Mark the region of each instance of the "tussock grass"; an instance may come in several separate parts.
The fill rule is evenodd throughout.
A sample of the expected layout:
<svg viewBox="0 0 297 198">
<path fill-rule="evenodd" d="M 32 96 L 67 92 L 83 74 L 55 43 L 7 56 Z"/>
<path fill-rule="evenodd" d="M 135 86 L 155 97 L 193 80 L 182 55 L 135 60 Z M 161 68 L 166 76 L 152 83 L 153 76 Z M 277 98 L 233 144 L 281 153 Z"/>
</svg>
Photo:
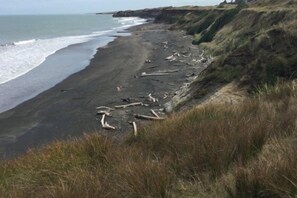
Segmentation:
<svg viewBox="0 0 297 198">
<path fill-rule="evenodd" d="M 272 87 L 267 86 L 259 90 L 255 97 L 246 101 L 242 104 L 232 106 L 212 105 L 196 108 L 190 111 L 173 115 L 167 121 L 151 124 L 141 129 L 138 137 L 128 137 L 125 143 L 118 143 L 97 134 L 87 135 L 80 139 L 64 142 L 56 142 L 40 150 L 34 150 L 18 159 L 4 163 L 0 166 L 0 197 L 180 197 L 184 196 L 191 197 L 213 197 L 232 196 L 236 197 L 267 196 L 295 196 L 297 191 L 296 184 L 297 173 L 296 168 L 296 140 L 297 94 L 296 83 L 291 83 L 279 83 Z"/>
</svg>

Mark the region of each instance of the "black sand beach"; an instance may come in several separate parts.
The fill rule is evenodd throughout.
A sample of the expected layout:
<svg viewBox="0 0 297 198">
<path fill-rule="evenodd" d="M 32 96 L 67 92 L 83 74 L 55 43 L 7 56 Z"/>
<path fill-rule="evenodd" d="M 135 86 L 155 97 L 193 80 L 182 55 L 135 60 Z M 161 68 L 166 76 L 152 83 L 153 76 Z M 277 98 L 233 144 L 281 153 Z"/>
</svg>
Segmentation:
<svg viewBox="0 0 297 198">
<path fill-rule="evenodd" d="M 197 47 L 191 44 L 192 38 L 183 32 L 169 31 L 168 26 L 160 24 L 147 24 L 131 28 L 132 35 L 127 37 L 120 37 L 104 48 L 100 48 L 88 67 L 66 79 L 54 87 L 9 111 L 0 114 L 0 140 L 1 156 L 6 159 L 22 154 L 31 148 L 36 148 L 56 140 L 79 137 L 85 133 L 99 132 L 120 139 L 132 129 L 128 122 L 135 120 L 134 113 L 150 114 L 150 109 L 154 109 L 161 113 L 162 105 L 170 99 L 178 89 L 190 80 L 192 75 L 196 75 L 206 66 L 193 61 L 199 59 L 201 55 Z M 150 105 L 146 107 L 136 107 L 113 111 L 113 117 L 108 118 L 108 123 L 116 127 L 116 131 L 106 131 L 102 129 L 99 121 L 100 117 L 96 115 L 96 107 L 101 106 L 113 107 L 117 105 L 126 104 L 127 99 L 131 102 L 143 102 Z M 149 73 L 159 71 L 175 71 L 169 75 L 140 77 L 143 72 Z M 158 104 L 150 102 L 146 99 L 150 93 L 159 100 Z M 179 53 L 175 61 L 170 62 L 164 59 L 175 53 Z M 145 63 L 148 58 L 152 63 Z M 168 42 L 166 49 L 164 42 Z"/>
</svg>

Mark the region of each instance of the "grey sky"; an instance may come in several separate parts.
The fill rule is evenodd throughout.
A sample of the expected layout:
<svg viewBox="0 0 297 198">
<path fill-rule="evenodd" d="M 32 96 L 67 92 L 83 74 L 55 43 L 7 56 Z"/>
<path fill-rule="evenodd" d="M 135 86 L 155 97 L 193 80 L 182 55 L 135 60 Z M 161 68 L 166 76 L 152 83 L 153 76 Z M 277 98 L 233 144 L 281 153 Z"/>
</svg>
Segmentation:
<svg viewBox="0 0 297 198">
<path fill-rule="evenodd" d="M 222 2 L 222 0 L 0 0 L 0 15 L 15 14 L 52 14 L 81 13 L 88 13 L 108 11 L 113 11 L 129 9 L 135 9 L 156 7 L 165 6 L 171 6 L 194 5 L 213 5 Z"/>
</svg>

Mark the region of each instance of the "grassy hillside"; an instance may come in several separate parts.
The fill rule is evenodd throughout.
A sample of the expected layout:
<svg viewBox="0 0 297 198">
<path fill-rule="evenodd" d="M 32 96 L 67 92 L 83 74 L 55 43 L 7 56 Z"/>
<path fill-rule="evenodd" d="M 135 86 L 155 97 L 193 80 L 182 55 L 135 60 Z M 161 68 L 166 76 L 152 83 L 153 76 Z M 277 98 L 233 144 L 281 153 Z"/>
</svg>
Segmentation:
<svg viewBox="0 0 297 198">
<path fill-rule="evenodd" d="M 221 105 L 209 105 L 176 115 L 172 115 L 167 121 L 142 128 L 138 137 L 131 137 L 121 144 L 96 134 L 73 141 L 54 143 L 41 150 L 35 150 L 16 160 L 8 162 L 0 166 L 0 191 L 1 197 L 230 197 L 292 197 L 297 196 L 297 166 L 296 161 L 297 151 L 296 146 L 297 84 L 293 82 L 264 88 L 253 98 L 246 101 L 240 105 L 229 106 Z"/>
<path fill-rule="evenodd" d="M 216 8 L 208 8 L 208 10 L 198 8 L 183 15 L 179 15 L 178 18 L 172 17 L 176 20 L 171 21 L 173 29 L 184 29 L 189 34 L 194 36 L 193 44 L 199 45 L 209 54 L 215 57 L 214 62 L 204 71 L 193 85 L 192 90 L 195 96 L 201 98 L 206 94 L 206 90 L 211 90 L 212 85 L 220 86 L 235 80 L 239 86 L 245 86 L 251 93 L 259 86 L 266 84 L 273 85 L 279 79 L 293 79 L 297 77 L 297 58 L 296 54 L 297 46 L 297 20 L 297 1 L 293 0 L 282 1 L 280 0 L 258 0 L 250 5 L 242 4 L 235 7 L 232 5 L 222 5 Z M 167 17 L 165 21 L 169 21 Z"/>
</svg>

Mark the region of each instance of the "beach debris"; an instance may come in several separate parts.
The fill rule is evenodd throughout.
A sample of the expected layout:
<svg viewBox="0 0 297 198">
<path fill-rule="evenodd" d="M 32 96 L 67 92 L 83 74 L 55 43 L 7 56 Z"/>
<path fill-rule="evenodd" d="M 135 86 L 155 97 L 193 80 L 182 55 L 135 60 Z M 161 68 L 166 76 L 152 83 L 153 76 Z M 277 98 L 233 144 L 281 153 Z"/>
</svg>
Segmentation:
<svg viewBox="0 0 297 198">
<path fill-rule="evenodd" d="M 136 137 L 138 134 L 138 132 L 136 122 L 129 122 L 133 127 L 134 136 Z"/>
<path fill-rule="evenodd" d="M 187 54 L 189 55 L 182 55 L 183 57 L 188 58 L 193 54 L 191 53 Z"/>
<path fill-rule="evenodd" d="M 111 130 L 115 130 L 116 128 L 110 125 L 106 122 L 105 123 L 105 119 L 106 115 L 104 114 L 103 113 L 101 121 L 101 125 L 103 129 Z"/>
<path fill-rule="evenodd" d="M 138 119 L 151 120 L 158 121 L 165 120 L 165 118 L 158 117 L 152 116 L 143 115 L 139 114 L 137 114 L 134 116 Z"/>
<path fill-rule="evenodd" d="M 168 93 L 165 93 L 163 97 L 163 99 L 166 99 L 168 97 Z"/>
<path fill-rule="evenodd" d="M 158 99 L 152 96 L 151 92 L 148 96 L 148 100 L 151 102 L 156 103 L 154 102 L 158 102 Z"/>
<path fill-rule="evenodd" d="M 165 60 L 173 60 L 175 58 L 174 55 L 173 55 L 166 57 Z"/>
<path fill-rule="evenodd" d="M 181 56 L 180 53 L 176 52 L 174 52 L 173 56 L 181 57 L 179 56 Z"/>
<path fill-rule="evenodd" d="M 180 53 L 179 53 L 175 51 L 174 51 L 172 55 L 165 58 L 165 60 L 167 60 L 171 62 L 172 62 L 177 60 L 178 59 L 176 58 L 181 56 Z"/>
<path fill-rule="evenodd" d="M 97 113 L 98 115 L 102 115 L 111 116 L 111 113 L 107 111 L 98 111 Z"/>
<path fill-rule="evenodd" d="M 153 115 L 157 118 L 160 118 L 160 116 L 152 109 L 150 110 Z"/>
<path fill-rule="evenodd" d="M 162 42 L 164 49 L 168 49 L 168 41 L 163 41 L 165 42 Z"/>
<path fill-rule="evenodd" d="M 149 59 L 145 60 L 145 63 L 149 63 L 153 62 Z"/>
<path fill-rule="evenodd" d="M 205 58 L 203 58 L 199 61 L 202 63 L 206 63 L 207 61 L 207 59 Z"/>
<path fill-rule="evenodd" d="M 114 111 L 115 109 L 105 106 L 100 106 L 95 108 L 97 109 L 95 110 L 101 110 L 101 109 L 109 111 Z"/>
<path fill-rule="evenodd" d="M 125 105 L 121 105 L 115 106 L 115 109 L 125 108 L 129 107 L 138 106 L 147 106 L 141 102 L 134 102 L 136 103 L 132 103 Z"/>
<path fill-rule="evenodd" d="M 198 59 L 193 59 L 192 62 L 199 63 L 206 63 L 208 60 L 206 58 L 202 57 L 201 59 L 197 60 Z"/>
<path fill-rule="evenodd" d="M 150 73 L 142 72 L 141 76 L 139 77 L 154 76 L 163 76 L 170 75 L 170 74 L 178 72 L 180 70 L 162 70 L 164 71 L 158 70 L 160 71 Z"/>
<path fill-rule="evenodd" d="M 121 86 L 117 86 L 116 88 L 119 93 L 121 91 L 123 87 Z"/>
</svg>

